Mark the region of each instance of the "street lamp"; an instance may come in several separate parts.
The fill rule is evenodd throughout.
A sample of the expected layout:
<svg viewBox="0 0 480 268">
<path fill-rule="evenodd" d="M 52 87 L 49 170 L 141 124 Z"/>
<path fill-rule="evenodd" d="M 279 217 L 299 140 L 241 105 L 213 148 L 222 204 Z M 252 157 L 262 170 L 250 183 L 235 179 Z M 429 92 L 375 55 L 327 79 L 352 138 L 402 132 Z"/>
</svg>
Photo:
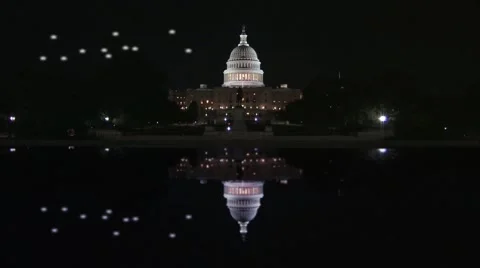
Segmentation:
<svg viewBox="0 0 480 268">
<path fill-rule="evenodd" d="M 379 120 L 381 125 L 383 139 L 384 137 L 385 139 L 385 135 L 384 124 L 387 120 L 387 117 L 385 115 L 381 115 L 378 119 Z"/>
</svg>

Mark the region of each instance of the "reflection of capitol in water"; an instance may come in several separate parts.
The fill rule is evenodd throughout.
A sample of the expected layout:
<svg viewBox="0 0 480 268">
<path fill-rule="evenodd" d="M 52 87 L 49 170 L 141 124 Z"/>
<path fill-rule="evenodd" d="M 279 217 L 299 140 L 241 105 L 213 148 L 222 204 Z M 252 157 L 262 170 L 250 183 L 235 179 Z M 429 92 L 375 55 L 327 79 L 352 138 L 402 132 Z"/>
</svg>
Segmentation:
<svg viewBox="0 0 480 268">
<path fill-rule="evenodd" d="M 276 181 L 283 184 L 287 184 L 289 179 L 297 179 L 301 177 L 302 170 L 286 165 L 285 159 L 278 157 L 272 157 L 262 153 L 256 149 L 250 151 L 234 150 L 232 151 L 224 148 L 215 152 L 203 151 L 198 154 L 197 159 L 197 164 L 192 165 L 189 159 L 185 158 L 181 159 L 178 165 L 170 170 L 170 177 L 174 178 L 197 179 L 203 184 L 210 180 L 223 181 L 224 195 L 227 201 L 227 206 L 233 219 L 238 222 L 240 229 L 240 233 L 244 239 L 248 231 L 247 226 L 255 217 L 261 205 L 261 200 L 264 195 L 263 187 L 265 181 Z"/>
<path fill-rule="evenodd" d="M 260 206 L 260 200 L 263 196 L 263 186 L 264 182 L 258 181 L 248 182 L 250 181 L 227 181 L 223 183 L 224 185 L 224 196 L 227 200 L 227 207 L 229 208 L 231 216 L 237 221 L 240 226 L 240 232 L 244 238 L 248 231 L 247 226 L 255 217 Z"/>
</svg>

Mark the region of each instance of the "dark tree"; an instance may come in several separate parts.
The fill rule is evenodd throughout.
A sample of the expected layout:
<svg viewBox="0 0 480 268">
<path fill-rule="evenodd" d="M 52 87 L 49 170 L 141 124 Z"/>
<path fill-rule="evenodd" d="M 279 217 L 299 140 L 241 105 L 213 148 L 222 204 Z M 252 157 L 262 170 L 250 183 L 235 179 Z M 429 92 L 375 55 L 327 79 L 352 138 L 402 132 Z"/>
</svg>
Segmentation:
<svg viewBox="0 0 480 268">
<path fill-rule="evenodd" d="M 193 101 L 194 102 L 191 102 L 187 109 L 186 113 L 187 115 L 187 120 L 188 122 L 192 122 L 197 121 L 198 117 L 199 110 L 199 106 L 198 106 L 197 102 Z"/>
</svg>

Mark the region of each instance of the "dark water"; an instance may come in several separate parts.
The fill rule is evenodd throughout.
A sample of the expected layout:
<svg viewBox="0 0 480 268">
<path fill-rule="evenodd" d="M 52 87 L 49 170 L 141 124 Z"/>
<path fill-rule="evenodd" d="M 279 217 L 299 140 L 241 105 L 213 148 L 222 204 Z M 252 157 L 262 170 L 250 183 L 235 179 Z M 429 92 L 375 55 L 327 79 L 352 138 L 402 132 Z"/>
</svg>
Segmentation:
<svg viewBox="0 0 480 268">
<path fill-rule="evenodd" d="M 3 239 L 9 267 L 167 267 L 208 267 L 243 266 L 260 267 L 306 265 L 313 266 L 343 266 L 373 264 L 388 266 L 417 264 L 419 260 L 437 264 L 460 266 L 458 262 L 474 254 L 476 247 L 480 200 L 477 187 L 478 171 L 477 151 L 448 149 L 428 150 L 276 150 L 217 148 L 208 151 L 110 148 L 17 148 L 14 152 L 7 148 L 0 148 L 3 201 L 6 209 L 6 234 Z M 261 205 L 254 216 L 252 207 L 232 205 L 228 207 L 224 192 L 231 193 L 229 201 L 243 198 L 241 194 L 253 194 L 251 201 L 260 199 Z M 249 217 L 248 233 L 240 234 L 240 224 L 236 222 Z M 234 181 L 233 186 L 222 185 L 222 181 Z"/>
</svg>

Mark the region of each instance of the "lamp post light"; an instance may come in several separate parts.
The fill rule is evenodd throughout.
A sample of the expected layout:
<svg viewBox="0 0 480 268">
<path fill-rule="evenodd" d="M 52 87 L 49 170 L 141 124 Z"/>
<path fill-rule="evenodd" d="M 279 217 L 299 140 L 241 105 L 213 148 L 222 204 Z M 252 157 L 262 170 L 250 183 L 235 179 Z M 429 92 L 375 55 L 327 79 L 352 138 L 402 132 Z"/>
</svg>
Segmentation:
<svg viewBox="0 0 480 268">
<path fill-rule="evenodd" d="M 383 138 L 385 138 L 385 134 L 384 125 L 388 118 L 384 115 L 380 115 L 382 116 L 379 116 L 378 120 L 380 121 L 382 133 Z"/>
</svg>

